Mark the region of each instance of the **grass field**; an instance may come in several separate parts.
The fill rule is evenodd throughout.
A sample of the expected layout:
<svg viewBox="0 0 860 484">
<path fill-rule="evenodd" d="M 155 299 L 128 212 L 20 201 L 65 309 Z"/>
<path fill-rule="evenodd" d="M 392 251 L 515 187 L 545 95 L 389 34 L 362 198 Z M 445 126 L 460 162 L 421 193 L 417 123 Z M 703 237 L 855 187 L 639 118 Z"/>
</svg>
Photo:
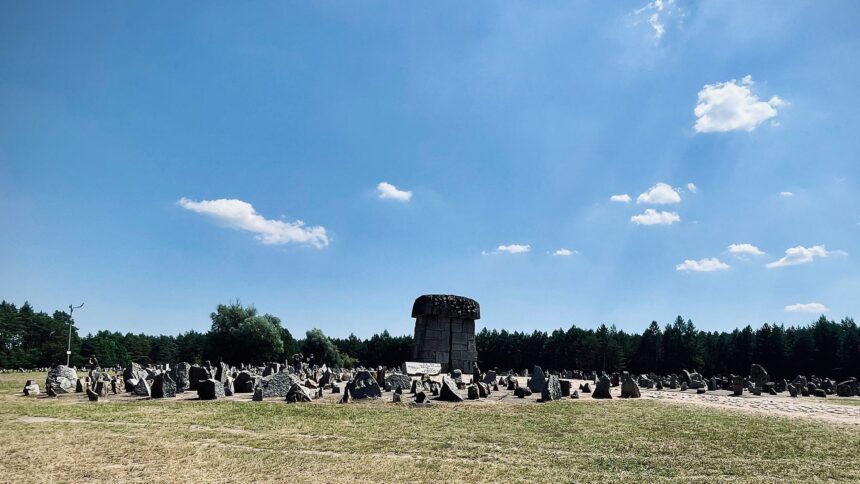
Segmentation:
<svg viewBox="0 0 860 484">
<path fill-rule="evenodd" d="M 110 481 L 139 482 L 392 481 L 449 482 L 453 481 L 704 482 L 727 481 L 772 482 L 808 482 L 812 480 L 858 481 L 860 465 L 860 428 L 640 400 L 619 401 L 567 400 L 547 404 L 437 405 L 425 409 L 380 402 L 372 404 L 287 404 L 280 402 L 193 402 L 141 401 L 77 403 L 70 399 L 37 399 L 15 396 L 28 375 L 0 375 L 0 479 L 4 482 L 77 482 Z M 42 384 L 44 375 L 32 375 Z"/>
</svg>

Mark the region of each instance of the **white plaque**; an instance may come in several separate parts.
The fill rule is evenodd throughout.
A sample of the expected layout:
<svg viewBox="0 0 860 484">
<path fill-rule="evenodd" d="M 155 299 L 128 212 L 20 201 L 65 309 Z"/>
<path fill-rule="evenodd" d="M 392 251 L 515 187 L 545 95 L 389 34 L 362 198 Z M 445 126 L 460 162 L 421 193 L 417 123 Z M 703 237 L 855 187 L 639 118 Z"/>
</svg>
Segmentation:
<svg viewBox="0 0 860 484">
<path fill-rule="evenodd" d="M 417 375 L 421 374 L 434 375 L 441 373 L 441 363 L 423 362 L 404 362 L 403 367 L 403 371 L 408 375 Z"/>
</svg>

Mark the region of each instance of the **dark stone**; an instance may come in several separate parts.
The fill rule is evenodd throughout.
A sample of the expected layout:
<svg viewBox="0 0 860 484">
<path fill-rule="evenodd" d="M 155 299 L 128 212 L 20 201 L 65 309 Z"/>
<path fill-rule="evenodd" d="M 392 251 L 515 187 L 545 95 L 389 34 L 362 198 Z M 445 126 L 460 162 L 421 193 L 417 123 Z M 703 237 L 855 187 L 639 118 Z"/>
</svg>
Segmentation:
<svg viewBox="0 0 860 484">
<path fill-rule="evenodd" d="M 353 398 L 357 399 L 374 398 L 378 398 L 382 396 L 382 392 L 376 379 L 374 379 L 370 372 L 362 370 L 357 372 L 354 378 L 349 382 L 347 384 L 346 388 Z"/>
<path fill-rule="evenodd" d="M 742 396 L 744 387 L 744 382 L 742 377 L 733 375 L 732 378 L 732 390 L 734 396 Z"/>
<path fill-rule="evenodd" d="M 212 376 L 207 368 L 202 367 L 194 365 L 189 368 L 189 384 L 188 389 L 192 391 L 197 390 L 197 382 L 210 379 Z"/>
<path fill-rule="evenodd" d="M 511 391 L 515 391 L 519 386 L 518 379 L 513 376 L 509 376 L 507 382 L 507 390 Z"/>
<path fill-rule="evenodd" d="M 850 397 L 855 395 L 856 393 L 855 387 L 857 386 L 857 381 L 854 377 L 850 379 L 839 383 L 836 387 L 836 394 L 841 397 Z"/>
<path fill-rule="evenodd" d="M 336 383 L 332 385 L 331 389 L 331 393 L 334 394 L 339 394 L 341 391 L 340 386 Z"/>
<path fill-rule="evenodd" d="M 402 401 L 402 393 L 394 392 L 392 394 L 392 403 L 401 403 Z"/>
<path fill-rule="evenodd" d="M 532 378 L 528 382 L 528 388 L 534 393 L 541 393 L 546 385 L 546 381 L 543 370 L 540 366 L 535 365 L 533 370 L 533 374 Z"/>
<path fill-rule="evenodd" d="M 425 402 L 427 398 L 427 397 L 424 391 L 421 391 L 415 394 L 415 403 L 421 404 Z"/>
<path fill-rule="evenodd" d="M 826 398 L 827 395 L 825 390 L 820 388 L 815 390 L 814 389 L 813 395 L 816 397 Z"/>
<path fill-rule="evenodd" d="M 213 400 L 225 397 L 224 390 L 224 384 L 218 380 L 208 379 L 209 380 L 198 381 L 197 388 L 198 398 L 201 400 Z"/>
<path fill-rule="evenodd" d="M 162 374 L 157 375 L 154 380 L 151 389 L 151 396 L 154 398 L 168 398 L 175 397 L 177 392 L 177 385 L 166 372 Z"/>
<path fill-rule="evenodd" d="M 750 377 L 754 384 L 754 387 L 758 389 L 763 389 L 765 383 L 769 382 L 769 377 L 767 371 L 760 365 L 756 364 L 752 364 L 750 368 Z"/>
<path fill-rule="evenodd" d="M 256 389 L 255 387 L 252 397 L 252 401 L 262 401 L 263 399 L 263 393 L 261 388 L 257 387 Z"/>
<path fill-rule="evenodd" d="M 334 380 L 334 376 L 331 371 L 326 367 L 318 381 L 319 386 L 322 387 L 332 383 Z"/>
<path fill-rule="evenodd" d="M 227 379 L 230 375 L 230 366 L 223 362 L 220 362 L 216 368 L 215 379 L 223 383 L 227 383 Z"/>
<path fill-rule="evenodd" d="M 439 392 L 439 400 L 455 402 L 462 402 L 463 398 L 456 390 L 456 383 L 450 378 L 444 375 L 440 391 Z"/>
<path fill-rule="evenodd" d="M 468 386 L 467 391 L 467 398 L 471 400 L 475 400 L 479 398 L 479 392 L 478 388 L 476 384 L 473 384 Z"/>
<path fill-rule="evenodd" d="M 339 403 L 349 403 L 351 399 L 350 396 L 350 391 L 348 386 L 347 386 L 344 391 L 342 398 L 339 401 Z"/>
<path fill-rule="evenodd" d="M 486 398 L 491 394 L 490 390 L 489 385 L 483 382 L 479 382 L 475 384 L 478 386 L 479 397 L 482 398 Z"/>
<path fill-rule="evenodd" d="M 592 398 L 599 399 L 611 399 L 612 397 L 610 391 L 611 384 L 610 380 L 607 376 L 603 375 L 596 384 L 594 392 L 592 394 Z"/>
<path fill-rule="evenodd" d="M 235 393 L 250 393 L 254 391 L 255 383 L 254 379 L 250 372 L 244 370 L 239 372 L 233 382 L 234 390 Z"/>
<path fill-rule="evenodd" d="M 235 393 L 233 378 L 228 376 L 226 380 L 223 384 L 224 388 L 225 396 L 233 396 Z"/>
<path fill-rule="evenodd" d="M 408 375 L 393 373 L 394 374 L 387 375 L 385 381 L 385 387 L 386 391 L 393 391 L 399 388 L 407 390 L 410 390 L 412 385 L 412 379 Z"/>
<path fill-rule="evenodd" d="M 706 388 L 704 387 L 699 387 L 697 390 L 697 394 L 702 394 L 706 393 Z"/>
<path fill-rule="evenodd" d="M 559 382 L 561 387 L 562 397 L 569 397 L 571 393 L 571 389 L 572 385 L 570 381 L 568 380 L 560 380 Z"/>
<path fill-rule="evenodd" d="M 528 396 L 532 395 L 532 391 L 527 387 L 517 387 L 514 391 L 514 395 L 519 398 L 524 398 Z"/>
<path fill-rule="evenodd" d="M 483 382 L 489 385 L 495 385 L 497 376 L 495 371 L 491 370 L 490 370 L 484 375 Z"/>
<path fill-rule="evenodd" d="M 624 380 L 621 385 L 621 398 L 641 398 L 640 389 L 636 382 L 628 375 L 624 375 L 626 376 Z"/>
<path fill-rule="evenodd" d="M 191 365 L 186 362 L 179 362 L 170 370 L 170 376 L 176 387 L 176 393 L 183 393 L 187 390 L 190 390 L 190 371 Z"/>
<path fill-rule="evenodd" d="M 545 402 L 562 399 L 562 390 L 559 378 L 555 375 L 551 375 L 544 384 L 541 393 L 541 401 Z"/>
<path fill-rule="evenodd" d="M 790 397 L 795 397 L 795 399 L 798 395 L 798 391 L 797 387 L 793 384 L 787 384 L 787 389 L 790 395 Z"/>
<path fill-rule="evenodd" d="M 92 388 L 87 387 L 86 392 L 89 401 L 96 402 L 99 400 L 99 395 L 91 389 Z"/>
<path fill-rule="evenodd" d="M 82 383 L 82 379 L 79 377 L 76 381 L 75 389 L 75 393 L 83 393 L 84 391 L 84 386 Z"/>
<path fill-rule="evenodd" d="M 422 295 L 414 301 L 411 317 L 416 318 L 420 316 L 436 316 L 444 318 L 455 318 L 476 320 L 480 318 L 480 307 L 478 303 L 472 299 L 460 296 L 450 295 Z"/>
<path fill-rule="evenodd" d="M 140 378 L 137 382 L 134 387 L 133 391 L 134 395 L 142 397 L 151 397 L 151 388 L 149 382 L 144 378 Z"/>
<path fill-rule="evenodd" d="M 579 394 L 578 391 L 573 391 L 571 395 L 570 394 L 571 399 L 577 399 L 579 398 Z"/>
<path fill-rule="evenodd" d="M 129 366 L 124 369 L 123 374 L 123 380 L 127 381 L 132 379 L 137 380 L 145 379 L 149 375 L 138 363 L 131 362 Z"/>
<path fill-rule="evenodd" d="M 580 391 L 581 389 L 582 393 L 587 394 L 592 393 L 592 391 L 589 383 L 587 382 L 580 386 Z"/>
</svg>

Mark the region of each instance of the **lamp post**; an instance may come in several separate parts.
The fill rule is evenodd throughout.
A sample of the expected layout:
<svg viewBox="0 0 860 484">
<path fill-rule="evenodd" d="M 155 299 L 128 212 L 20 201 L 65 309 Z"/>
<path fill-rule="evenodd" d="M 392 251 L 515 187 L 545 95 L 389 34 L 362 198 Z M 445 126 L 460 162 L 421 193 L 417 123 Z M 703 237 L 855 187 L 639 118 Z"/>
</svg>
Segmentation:
<svg viewBox="0 0 860 484">
<path fill-rule="evenodd" d="M 70 349 L 71 345 L 71 339 L 73 320 L 72 316 L 74 309 L 78 309 L 83 307 L 85 303 L 81 303 L 81 304 L 77 306 L 69 305 L 70 312 L 69 314 L 70 318 L 69 325 L 68 341 L 67 352 L 66 351 L 67 357 L 67 365 L 65 366 L 70 366 L 70 357 L 71 353 Z"/>
</svg>

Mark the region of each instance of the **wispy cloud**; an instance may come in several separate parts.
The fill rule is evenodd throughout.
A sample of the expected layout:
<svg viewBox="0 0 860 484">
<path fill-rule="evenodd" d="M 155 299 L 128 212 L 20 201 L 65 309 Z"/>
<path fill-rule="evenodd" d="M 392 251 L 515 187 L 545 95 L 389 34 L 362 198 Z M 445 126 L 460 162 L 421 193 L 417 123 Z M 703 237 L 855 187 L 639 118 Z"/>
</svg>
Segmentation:
<svg viewBox="0 0 860 484">
<path fill-rule="evenodd" d="M 512 254 L 526 253 L 531 250 L 531 246 L 527 244 L 510 244 L 508 245 L 499 245 L 495 250 L 491 251 L 482 251 L 482 255 Z"/>
<path fill-rule="evenodd" d="M 829 311 L 830 309 L 820 303 L 802 303 L 785 306 L 784 310 L 787 312 L 814 313 L 819 314 L 824 313 Z"/>
<path fill-rule="evenodd" d="M 635 24 L 639 24 L 646 21 L 653 31 L 653 40 L 658 43 L 666 32 L 666 22 L 674 17 L 678 22 L 684 13 L 675 4 L 675 0 L 655 0 L 639 8 L 633 10 L 632 14 L 637 19 Z"/>
<path fill-rule="evenodd" d="M 692 193 L 697 193 L 697 187 L 694 183 L 690 182 L 691 183 L 687 183 L 687 190 Z"/>
<path fill-rule="evenodd" d="M 621 194 L 613 195 L 609 198 L 611 202 L 630 203 L 632 199 L 629 195 L 625 193 L 626 194 Z"/>
<path fill-rule="evenodd" d="M 558 256 L 567 257 L 577 253 L 577 251 L 570 250 L 565 248 L 561 248 L 555 251 L 554 251 L 552 255 L 554 256 Z"/>
<path fill-rule="evenodd" d="M 386 182 L 382 182 L 377 185 L 377 191 L 379 199 L 390 199 L 402 202 L 407 202 L 411 200 L 412 196 L 412 192 L 398 189 L 397 187 L 392 184 Z"/>
<path fill-rule="evenodd" d="M 698 133 L 735 131 L 735 130 L 752 131 L 763 122 L 778 116 L 778 109 L 787 103 L 775 95 L 767 101 L 760 101 L 758 97 L 752 93 L 753 82 L 751 76 L 747 75 L 739 81 L 733 80 L 711 84 L 706 84 L 698 94 L 698 101 L 694 111 L 696 118 L 694 129 Z"/>
<path fill-rule="evenodd" d="M 291 243 L 310 245 L 319 248 L 327 246 L 329 241 L 325 228 L 320 226 L 306 227 L 303 221 L 299 220 L 293 222 L 267 219 L 257 213 L 253 206 L 249 203 L 238 199 L 223 199 L 195 201 L 184 197 L 176 202 L 182 208 L 210 217 L 222 226 L 254 233 L 257 240 L 268 245 L 279 245 Z"/>
<path fill-rule="evenodd" d="M 779 193 L 780 197 L 787 198 L 792 197 L 794 194 L 792 192 L 788 191 L 782 191 Z"/>
<path fill-rule="evenodd" d="M 823 244 L 810 247 L 797 246 L 787 249 L 784 257 L 776 261 L 767 264 L 766 268 L 773 268 L 791 266 L 805 264 L 813 262 L 816 258 L 824 258 L 832 256 L 847 255 L 845 251 L 828 251 Z"/>
<path fill-rule="evenodd" d="M 630 220 L 634 224 L 647 226 L 656 225 L 669 225 L 680 221 L 680 216 L 674 212 L 658 211 L 648 208 L 641 214 L 632 216 Z"/>
<path fill-rule="evenodd" d="M 717 258 L 713 257 L 714 258 L 706 258 L 698 260 L 694 260 L 686 259 L 683 263 L 676 265 L 676 271 L 710 272 L 730 269 L 729 265 L 721 261 Z"/>
</svg>

